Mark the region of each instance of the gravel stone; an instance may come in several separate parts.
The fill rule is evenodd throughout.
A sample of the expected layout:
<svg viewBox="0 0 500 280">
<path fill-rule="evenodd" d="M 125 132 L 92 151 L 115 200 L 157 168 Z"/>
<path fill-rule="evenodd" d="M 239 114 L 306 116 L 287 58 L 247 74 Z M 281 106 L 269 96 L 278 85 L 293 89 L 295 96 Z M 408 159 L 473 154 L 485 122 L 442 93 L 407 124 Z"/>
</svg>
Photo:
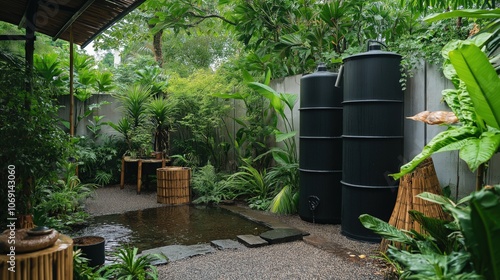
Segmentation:
<svg viewBox="0 0 500 280">
<path fill-rule="evenodd" d="M 159 279 L 179 279 L 183 280 L 192 279 L 254 279 L 258 280 L 269 279 L 360 279 L 384 279 L 384 271 L 379 262 L 370 257 L 376 255 L 378 244 L 364 242 L 348 239 L 340 233 L 341 225 L 314 224 L 302 220 L 296 215 L 278 215 L 266 212 L 258 212 L 262 216 L 311 234 L 303 238 L 305 240 L 278 244 L 255 248 L 232 250 L 217 250 L 213 253 L 171 262 L 165 265 L 158 266 L 159 274 Z M 128 211 L 165 206 L 156 202 L 156 188 L 144 189 L 137 196 L 135 186 L 126 184 L 123 190 L 116 186 L 102 187 L 96 190 L 96 195 L 86 201 L 86 209 L 92 216 L 121 213 Z"/>
</svg>

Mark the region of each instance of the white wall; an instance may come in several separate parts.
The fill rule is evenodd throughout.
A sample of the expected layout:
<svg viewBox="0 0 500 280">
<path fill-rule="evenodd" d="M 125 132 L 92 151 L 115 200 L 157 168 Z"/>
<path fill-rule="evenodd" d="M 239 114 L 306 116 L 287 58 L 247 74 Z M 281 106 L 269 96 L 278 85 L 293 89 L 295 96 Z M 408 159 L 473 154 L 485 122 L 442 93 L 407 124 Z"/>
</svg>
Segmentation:
<svg viewBox="0 0 500 280">
<path fill-rule="evenodd" d="M 82 102 L 75 98 L 75 116 L 83 113 L 88 110 L 88 106 L 92 104 L 104 101 L 110 102 L 110 104 L 102 105 L 99 110 L 95 110 L 93 115 L 99 115 L 104 116 L 102 122 L 112 122 L 117 123 L 121 117 L 120 104 L 115 98 L 108 94 L 96 94 L 91 96 L 87 101 Z M 63 107 L 60 108 L 58 113 L 60 118 L 65 120 L 69 120 L 69 95 L 59 96 L 59 100 Z M 75 135 L 89 135 L 92 133 L 85 127 L 90 124 L 87 119 L 82 119 L 75 129 Z M 109 126 L 105 125 L 102 128 L 101 133 L 113 135 L 118 135 L 120 134 Z"/>
</svg>

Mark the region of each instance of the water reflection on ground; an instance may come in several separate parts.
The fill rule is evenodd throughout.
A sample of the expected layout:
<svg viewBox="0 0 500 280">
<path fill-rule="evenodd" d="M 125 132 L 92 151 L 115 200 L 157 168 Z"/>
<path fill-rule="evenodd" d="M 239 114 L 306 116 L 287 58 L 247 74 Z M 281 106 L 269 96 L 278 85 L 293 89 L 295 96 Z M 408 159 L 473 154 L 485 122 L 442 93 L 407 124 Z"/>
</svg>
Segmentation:
<svg viewBox="0 0 500 280">
<path fill-rule="evenodd" d="M 110 252 L 121 246 L 127 245 L 138 248 L 139 252 L 145 250 L 168 245 L 188 245 L 204 243 L 219 239 L 236 239 L 236 235 L 247 234 L 258 235 L 269 228 L 248 220 L 225 209 L 214 207 L 180 205 L 182 206 L 168 206 L 127 212 L 120 214 L 104 215 L 93 218 L 90 226 L 71 234 L 72 237 L 92 235 L 103 236 L 106 240 L 106 251 Z"/>
</svg>

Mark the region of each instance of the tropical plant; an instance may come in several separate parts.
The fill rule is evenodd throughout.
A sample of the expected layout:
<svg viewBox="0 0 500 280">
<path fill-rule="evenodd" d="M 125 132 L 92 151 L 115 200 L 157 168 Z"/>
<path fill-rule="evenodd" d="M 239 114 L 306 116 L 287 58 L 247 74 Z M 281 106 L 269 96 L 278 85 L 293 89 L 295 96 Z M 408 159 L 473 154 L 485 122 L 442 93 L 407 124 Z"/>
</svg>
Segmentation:
<svg viewBox="0 0 500 280">
<path fill-rule="evenodd" d="M 50 53 L 45 55 L 41 55 L 35 54 L 34 56 L 33 65 L 36 70 L 43 78 L 47 84 L 50 89 L 55 95 L 63 93 L 63 87 L 65 84 L 65 78 L 63 74 L 63 69 L 60 62 L 58 55 L 55 53 Z"/>
<path fill-rule="evenodd" d="M 158 254 L 150 255 L 144 255 L 138 256 L 138 248 L 134 247 L 135 248 L 121 248 L 114 254 L 117 259 L 117 262 L 103 267 L 99 271 L 105 279 L 114 279 L 118 280 L 133 279 L 141 280 L 150 279 L 158 279 L 158 269 L 150 263 L 158 259 L 166 259 L 166 257 Z"/>
<path fill-rule="evenodd" d="M 81 249 L 77 249 L 79 250 L 73 251 L 73 279 L 78 280 L 104 280 L 107 278 L 103 278 L 99 272 L 94 270 L 93 268 L 88 266 L 89 259 L 84 257 L 82 252 Z"/>
<path fill-rule="evenodd" d="M 192 187 L 196 198 L 192 203 L 201 203 L 208 204 L 212 203 L 217 204 L 222 200 L 227 200 L 234 199 L 236 196 L 232 189 L 230 185 L 226 182 L 221 174 L 216 172 L 214 167 L 209 163 L 204 166 L 198 169 L 194 170 L 193 174 L 192 183 Z"/>
<path fill-rule="evenodd" d="M 495 237 L 500 231 L 498 223 L 500 216 L 500 186 L 489 186 L 476 192 L 456 203 L 445 197 L 430 193 L 423 193 L 416 196 L 420 198 L 441 205 L 445 211 L 451 215 L 452 220 L 442 220 L 428 217 L 417 211 L 413 210 L 408 213 L 421 225 L 425 231 L 422 235 L 414 230 L 408 231 L 400 230 L 381 220 L 367 214 L 361 215 L 360 220 L 364 226 L 392 242 L 403 244 L 401 250 L 390 244 L 386 256 L 402 268 L 400 279 L 500 279 L 500 244 Z"/>
<path fill-rule="evenodd" d="M 135 128 L 141 125 L 147 118 L 147 103 L 149 102 L 152 95 L 150 88 L 146 86 L 138 85 L 133 85 L 128 87 L 126 91 L 122 93 L 116 94 L 117 99 L 122 103 L 122 108 L 127 118 L 129 118 L 133 127 Z"/>
<path fill-rule="evenodd" d="M 274 136 L 277 143 L 281 143 L 283 147 L 275 147 L 269 148 L 264 143 L 265 150 L 260 154 L 255 156 L 253 160 L 255 163 L 270 154 L 277 164 L 280 175 L 274 177 L 275 180 L 270 184 L 276 184 L 275 188 L 281 187 L 282 189 L 272 201 L 269 209 L 274 212 L 285 208 L 287 213 L 295 212 L 297 208 L 294 197 L 296 197 L 298 192 L 298 169 L 292 166 L 298 167 L 298 158 L 297 156 L 294 126 L 294 121 L 292 112 L 297 100 L 297 95 L 284 93 L 279 93 L 269 86 L 271 75 L 270 70 L 267 70 L 263 83 L 255 82 L 253 78 L 247 72 L 245 75 L 245 80 L 248 87 L 258 93 L 260 97 L 267 101 L 269 105 L 266 113 L 269 117 L 270 121 L 267 125 L 270 133 Z M 240 99 L 244 100 L 251 95 L 247 93 L 238 94 L 214 94 L 214 97 Z M 292 207 L 283 208 L 278 205 L 283 201 L 287 201 L 287 205 Z M 278 171 L 273 173 L 278 174 Z"/>
<path fill-rule="evenodd" d="M 35 187 L 34 204 L 34 217 L 35 223 L 53 227 L 60 230 L 64 229 L 83 222 L 89 217 L 84 211 L 84 200 L 90 196 L 97 186 L 94 184 L 82 184 L 76 173 L 76 164 L 68 162 L 62 168 L 63 173 L 61 177 L 55 184 L 41 182 Z"/>
<path fill-rule="evenodd" d="M 150 101 L 147 106 L 147 110 L 150 116 L 153 123 L 154 131 L 154 151 L 163 153 L 168 155 L 169 147 L 169 133 L 171 128 L 174 121 L 173 119 L 174 113 L 176 109 L 175 104 L 168 99 L 163 97 L 157 97 Z"/>
<path fill-rule="evenodd" d="M 138 78 L 136 83 L 145 87 L 150 87 L 152 95 L 161 96 L 166 92 L 166 88 L 168 83 L 167 76 L 163 72 L 161 68 L 157 66 L 146 66 L 145 67 L 136 71 L 135 72 Z"/>
<path fill-rule="evenodd" d="M 151 101 L 152 94 L 150 88 L 136 84 L 129 86 L 125 92 L 116 95 L 116 97 L 122 104 L 122 108 L 124 115 L 118 122 L 117 124 L 112 123 L 108 123 L 112 128 L 121 133 L 128 146 L 128 153 L 135 157 L 149 157 L 153 149 L 153 123 L 150 121 L 148 111 L 148 105 Z"/>
<path fill-rule="evenodd" d="M 298 96 L 293 94 L 279 93 L 265 84 L 269 84 L 270 72 L 267 72 L 266 79 L 264 84 L 253 82 L 249 82 L 249 86 L 264 97 L 269 100 L 270 106 L 277 114 L 280 118 L 281 124 L 284 128 L 284 132 L 279 128 L 278 119 L 273 122 L 274 132 L 277 143 L 283 143 L 284 147 L 274 147 L 269 150 L 278 166 L 270 168 L 277 171 L 271 173 L 274 179 L 272 183 L 276 183 L 276 188 L 281 187 L 281 191 L 277 194 L 271 203 L 269 208 L 271 212 L 284 213 L 295 213 L 299 204 L 295 203 L 298 201 L 298 160 L 296 146 L 293 115 L 292 112 Z M 290 119 L 284 109 L 287 108 L 290 114 Z"/>
<path fill-rule="evenodd" d="M 290 158 L 284 153 L 279 154 L 276 152 L 272 155 L 276 155 L 274 158 L 277 163 L 277 165 L 270 168 L 269 172 L 266 175 L 266 181 L 276 190 L 281 190 L 275 196 L 271 202 L 267 210 L 276 213 L 280 213 L 291 214 L 296 213 L 298 208 L 299 194 L 298 188 L 299 184 L 299 173 L 298 169 L 299 165 L 298 162 L 294 162 L 286 161 Z"/>
<path fill-rule="evenodd" d="M 250 207 L 261 210 L 266 210 L 269 206 L 273 192 L 270 184 L 265 180 L 266 176 L 266 171 L 260 171 L 252 166 L 249 159 L 243 161 L 246 165 L 240 166 L 240 171 L 239 171 L 230 175 L 227 179 L 227 184 L 230 185 L 239 196 L 247 197 L 247 201 Z"/>
<path fill-rule="evenodd" d="M 472 172 L 478 170 L 478 179 L 476 183 L 476 189 L 480 189 L 483 184 L 483 178 L 484 166 L 497 151 L 500 146 L 500 102 L 496 96 L 500 89 L 500 79 L 492 63 L 481 49 L 489 44 L 491 49 L 496 50 L 498 46 L 498 33 L 482 33 L 470 39 L 463 41 L 453 41 L 444 47 L 442 53 L 445 58 L 444 69 L 445 76 L 452 81 L 456 89 L 448 89 L 443 91 L 443 97 L 460 122 L 460 125 L 452 126 L 435 136 L 412 161 L 402 166 L 400 172 L 392 175 L 396 179 L 414 170 L 420 162 L 434 153 L 455 150 L 460 150 L 459 155 L 468 165 Z M 446 17 L 463 16 L 467 15 L 472 16 L 489 18 L 493 15 L 500 15 L 498 10 L 493 11 L 464 10 L 431 17 L 430 20 L 436 20 Z M 499 55 L 494 55 L 490 60 L 495 61 Z"/>
<path fill-rule="evenodd" d="M 119 182 L 118 171 L 121 165 L 121 155 L 125 153 L 126 147 L 124 142 L 114 136 L 105 135 L 99 139 L 99 142 L 92 138 L 81 136 L 77 138 L 77 142 L 75 144 L 75 152 L 74 156 L 79 165 L 79 178 L 84 182 L 92 182 L 102 186 L 107 185 L 113 182 Z"/>
<path fill-rule="evenodd" d="M 32 214 L 31 199 L 36 182 L 44 178 L 51 180 L 55 174 L 57 162 L 66 160 L 68 149 L 69 138 L 59 126 L 57 115 L 58 106 L 51 92 L 45 89 L 45 84 L 35 71 L 32 80 L 28 79 L 25 70 L 24 59 L 4 52 L 0 52 L 0 139 L 0 154 L 1 170 L 15 169 L 16 210 L 17 214 Z M 7 188 L 0 188 L 0 200 L 2 205 L 7 205 Z M 0 176 L 0 181 L 7 187 L 8 174 L 5 170 Z M 0 215 L 2 219 L 0 223 L 3 225 L 7 220 L 7 211 L 2 211 Z M 31 83 L 31 89 L 26 86 Z"/>
<path fill-rule="evenodd" d="M 216 72 L 215 73 L 211 70 L 198 70 L 187 78 L 182 78 L 177 75 L 170 75 L 168 91 L 168 100 L 176 105 L 174 131 L 171 136 L 171 154 L 187 154 L 196 155 L 200 163 L 205 163 L 209 161 L 217 170 L 221 170 L 225 169 L 229 162 L 228 157 L 230 146 L 226 141 L 223 131 L 224 125 L 224 118 L 227 116 L 231 106 L 225 102 L 212 97 L 213 93 L 222 91 L 223 92 L 231 91 L 235 86 L 235 82 L 222 73 Z"/>
</svg>

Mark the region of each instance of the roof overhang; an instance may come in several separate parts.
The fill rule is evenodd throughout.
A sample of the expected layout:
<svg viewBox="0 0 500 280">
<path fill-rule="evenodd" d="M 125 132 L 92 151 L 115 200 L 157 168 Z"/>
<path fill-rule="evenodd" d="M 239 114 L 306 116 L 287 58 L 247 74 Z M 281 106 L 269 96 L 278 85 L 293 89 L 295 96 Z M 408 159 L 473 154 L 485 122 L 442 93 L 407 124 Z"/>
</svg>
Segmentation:
<svg viewBox="0 0 500 280">
<path fill-rule="evenodd" d="M 70 42 L 70 28 L 71 26 L 73 42 L 81 46 L 82 48 L 89 44 L 92 40 L 145 1 L 146 0 L 0 0 L 0 21 L 4 21 L 18 26 L 21 28 L 29 28 L 37 32 L 45 34 L 53 38 L 53 40 L 62 39 Z"/>
</svg>

